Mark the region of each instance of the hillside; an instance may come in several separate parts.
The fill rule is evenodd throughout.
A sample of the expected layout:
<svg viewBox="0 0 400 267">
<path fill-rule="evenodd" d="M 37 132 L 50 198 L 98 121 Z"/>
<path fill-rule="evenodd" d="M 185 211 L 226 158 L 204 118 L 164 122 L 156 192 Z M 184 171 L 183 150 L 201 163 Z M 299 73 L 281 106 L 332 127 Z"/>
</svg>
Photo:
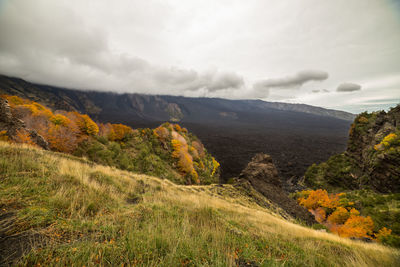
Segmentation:
<svg viewBox="0 0 400 267">
<path fill-rule="evenodd" d="M 354 119 L 354 114 L 299 104 L 274 103 L 258 100 L 233 100 L 210 98 L 191 98 L 176 96 L 157 96 L 134 94 L 121 94 L 67 89 L 31 83 L 23 80 L 4 76 L 0 76 L 0 94 L 9 94 L 32 100 L 55 110 L 77 111 L 84 114 L 88 114 L 94 121 L 105 123 L 122 123 L 134 128 L 154 128 L 167 121 L 174 123 L 178 122 L 201 139 L 205 146 L 221 165 L 221 177 L 223 182 L 238 175 L 256 153 L 265 153 L 272 156 L 284 181 L 291 179 L 295 180 L 304 174 L 308 166 L 316 162 L 323 162 L 333 155 L 345 151 L 350 121 Z"/>
<path fill-rule="evenodd" d="M 25 145 L 21 146 L 0 142 L 0 166 L 1 170 L 0 189 L 0 237 L 1 261 L 22 265 L 91 266 L 95 265 L 186 266 L 376 266 L 395 266 L 400 260 L 400 252 L 383 246 L 354 241 L 294 224 L 289 216 L 273 205 L 267 208 L 254 202 L 255 196 L 263 203 L 269 202 L 254 191 L 251 198 L 246 191 L 232 185 L 185 186 L 174 184 L 166 180 L 119 170 L 95 164 L 89 161 L 64 154 L 47 151 Z"/>
<path fill-rule="evenodd" d="M 181 184 L 208 184 L 218 182 L 219 178 L 219 164 L 207 151 L 199 139 L 177 124 L 165 123 L 154 129 L 134 129 L 122 124 L 96 124 L 87 114 L 81 114 L 75 111 L 69 112 L 62 110 L 53 111 L 39 103 L 16 96 L 0 95 L 0 140 L 11 141 L 17 143 L 33 144 L 48 150 L 67 153 L 87 158 L 95 162 L 131 171 L 153 175 L 171 180 Z"/>
<path fill-rule="evenodd" d="M 73 90 L 38 84 L 30 83 L 21 79 L 0 75 L 0 93 L 15 95 L 37 101 L 41 101 L 48 106 L 56 109 L 75 110 L 92 115 L 107 116 L 111 117 L 116 116 L 120 117 L 122 112 L 133 121 L 137 121 L 141 119 L 148 121 L 158 121 L 217 122 L 223 120 L 235 120 L 240 119 L 237 113 L 249 111 L 255 113 L 267 113 L 270 109 L 299 112 L 351 121 L 354 119 L 354 115 L 347 112 L 322 108 L 303 104 L 294 104 L 274 102 L 269 102 L 258 100 L 232 100 L 216 98 L 194 98 L 177 96 L 159 95 L 125 94 L 118 94 L 107 92 L 100 92 L 77 90 Z"/>
<path fill-rule="evenodd" d="M 387 112 L 360 113 L 354 121 L 350 130 L 347 150 L 343 153 L 330 158 L 327 162 L 319 165 L 314 165 L 309 168 L 305 176 L 305 182 L 314 187 L 336 187 L 348 189 L 370 189 L 384 193 L 400 193 L 400 105 Z"/>
<path fill-rule="evenodd" d="M 383 241 L 393 246 L 400 247 L 400 105 L 386 112 L 361 113 L 354 121 L 350 130 L 347 150 L 343 153 L 331 157 L 328 161 L 310 166 L 304 176 L 304 184 L 314 189 L 324 188 L 331 192 L 345 192 L 347 201 L 354 203 L 353 207 L 357 208 L 363 216 L 370 216 L 374 223 L 373 227 L 375 232 L 384 227 L 389 228 L 393 235 Z"/>
</svg>

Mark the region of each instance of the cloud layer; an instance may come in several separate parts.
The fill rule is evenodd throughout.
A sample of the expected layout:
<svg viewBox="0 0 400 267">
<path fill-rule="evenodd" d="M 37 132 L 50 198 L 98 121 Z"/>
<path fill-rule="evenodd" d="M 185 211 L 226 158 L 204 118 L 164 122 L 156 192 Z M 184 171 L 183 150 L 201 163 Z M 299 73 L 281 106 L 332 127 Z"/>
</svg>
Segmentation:
<svg viewBox="0 0 400 267">
<path fill-rule="evenodd" d="M 280 78 L 262 80 L 254 83 L 253 88 L 254 96 L 263 97 L 268 97 L 270 88 L 291 89 L 298 89 L 304 84 L 308 82 L 315 81 L 323 81 L 328 79 L 329 75 L 327 72 L 319 70 L 303 70 L 293 75 Z"/>
<path fill-rule="evenodd" d="M 260 98 L 271 101 L 283 101 L 325 106 L 353 111 L 368 107 L 372 97 L 390 99 L 394 102 L 400 99 L 400 66 L 398 45 L 400 41 L 400 12 L 394 0 L 337 0 L 333 1 L 303 0 L 284 1 L 278 0 L 263 1 L 221 0 L 163 0 L 115 0 L 111 6 L 108 0 L 89 1 L 85 0 L 0 0 L 0 73 L 23 78 L 30 81 L 71 88 L 155 94 L 167 94 L 235 98 Z M 345 81 L 362 86 L 362 90 L 348 85 Z"/>
<path fill-rule="evenodd" d="M 299 72 L 294 75 L 281 78 L 272 79 L 268 79 L 260 81 L 255 84 L 256 87 L 269 88 L 273 88 L 277 87 L 282 88 L 287 88 L 300 87 L 304 84 L 311 81 L 322 81 L 328 79 L 329 75 L 327 72 L 318 70 L 305 70 Z"/>
<path fill-rule="evenodd" d="M 7 2 L 7 13 L 0 16 L 0 33 L 7 38 L 0 38 L 0 70 L 6 74 L 15 75 L 38 82 L 43 82 L 63 86 L 75 87 L 83 89 L 113 90 L 119 92 L 132 92 L 182 94 L 188 91 L 216 92 L 220 90 L 238 89 L 244 86 L 244 78 L 233 72 L 211 69 L 200 72 L 195 70 L 175 67 L 168 67 L 151 63 L 147 60 L 140 57 L 114 51 L 111 46 L 106 31 L 99 25 L 86 22 L 66 5 L 40 0 L 34 2 L 17 0 L 16 2 Z M 21 10 L 27 11 L 24 17 L 20 15 Z"/>
</svg>

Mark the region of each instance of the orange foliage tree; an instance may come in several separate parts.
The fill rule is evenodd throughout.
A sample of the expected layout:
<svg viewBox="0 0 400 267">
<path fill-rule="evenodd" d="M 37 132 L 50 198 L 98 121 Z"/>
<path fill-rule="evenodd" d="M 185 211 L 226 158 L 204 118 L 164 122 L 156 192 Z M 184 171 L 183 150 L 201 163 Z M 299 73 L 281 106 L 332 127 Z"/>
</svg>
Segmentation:
<svg viewBox="0 0 400 267">
<path fill-rule="evenodd" d="M 71 120 L 65 116 L 61 114 L 56 114 L 51 117 L 50 120 L 54 125 L 58 125 L 67 126 L 72 124 Z"/>
<path fill-rule="evenodd" d="M 190 176 L 192 180 L 192 182 L 199 184 L 201 182 L 198 178 L 198 174 L 194 168 L 193 163 L 193 159 L 191 155 L 189 154 L 188 149 L 188 145 L 177 139 L 172 139 L 171 141 L 172 149 L 173 147 L 172 157 L 178 159 L 178 167 L 180 171 Z"/>
<path fill-rule="evenodd" d="M 112 141 L 120 141 L 124 139 L 127 135 L 133 132 L 132 128 L 131 128 L 128 126 L 121 124 L 111 124 L 111 131 L 109 134 L 109 139 Z"/>
<path fill-rule="evenodd" d="M 330 223 L 337 224 L 344 224 L 350 216 L 350 213 L 346 208 L 342 207 L 337 207 L 335 211 L 327 217 L 327 219 Z"/>
<path fill-rule="evenodd" d="M 354 203 L 347 200 L 344 193 L 334 194 L 330 194 L 325 190 L 319 189 L 317 190 L 306 190 L 298 193 L 298 200 L 299 204 L 307 208 L 315 217 L 318 222 L 323 224 L 329 228 L 333 232 L 344 237 L 353 237 L 360 238 L 365 237 L 372 238 L 374 225 L 373 221 L 370 216 L 366 217 L 360 216 L 360 212 L 352 206 Z M 390 235 L 391 230 L 385 228 L 378 232 L 377 237 L 380 233 L 381 236 Z"/>
<path fill-rule="evenodd" d="M 371 217 L 355 216 L 353 215 L 349 217 L 344 224 L 340 226 L 334 227 L 332 231 L 337 233 L 338 234 L 343 237 L 354 237 L 358 238 L 367 237 L 371 237 L 373 230 L 374 225 L 373 221 Z"/>
<path fill-rule="evenodd" d="M 97 125 L 89 116 L 85 114 L 81 114 L 75 111 L 71 112 L 68 112 L 68 117 L 75 122 L 75 123 L 82 134 L 90 136 L 97 135 L 99 131 L 99 127 Z"/>
</svg>

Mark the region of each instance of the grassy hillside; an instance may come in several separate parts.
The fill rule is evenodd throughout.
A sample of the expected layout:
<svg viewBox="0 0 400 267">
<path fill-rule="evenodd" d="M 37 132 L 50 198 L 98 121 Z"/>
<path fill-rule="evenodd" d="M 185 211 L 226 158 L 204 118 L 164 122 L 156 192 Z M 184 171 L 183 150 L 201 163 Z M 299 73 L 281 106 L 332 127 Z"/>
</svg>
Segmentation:
<svg viewBox="0 0 400 267">
<path fill-rule="evenodd" d="M 3 261 L 18 260 L 18 265 L 92 266 L 96 265 L 133 266 L 309 266 L 395 266 L 400 260 L 399 251 L 378 245 L 354 241 L 297 225 L 258 205 L 244 192 L 231 185 L 186 186 L 176 185 L 169 181 L 94 164 L 86 160 L 63 154 L 41 150 L 24 145 L 16 145 L 0 142 L 0 248 Z M 19 259 L 23 250 L 30 251 Z"/>
</svg>

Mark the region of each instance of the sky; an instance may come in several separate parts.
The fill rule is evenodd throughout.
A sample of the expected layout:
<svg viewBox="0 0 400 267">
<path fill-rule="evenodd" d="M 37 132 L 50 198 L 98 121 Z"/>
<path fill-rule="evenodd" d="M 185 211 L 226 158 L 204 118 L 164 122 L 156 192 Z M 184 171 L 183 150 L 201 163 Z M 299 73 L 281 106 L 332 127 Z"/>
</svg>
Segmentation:
<svg viewBox="0 0 400 267">
<path fill-rule="evenodd" d="M 400 103 L 400 0 L 338 0 L 332 1 L 310 0 L 183 0 L 92 0 L 0 0 L 0 73 L 21 78 L 33 82 L 75 89 L 154 94 L 164 94 L 200 97 L 219 97 L 233 99 L 257 99 L 293 103 L 302 103 L 347 111 L 355 113 L 385 109 Z"/>
</svg>

